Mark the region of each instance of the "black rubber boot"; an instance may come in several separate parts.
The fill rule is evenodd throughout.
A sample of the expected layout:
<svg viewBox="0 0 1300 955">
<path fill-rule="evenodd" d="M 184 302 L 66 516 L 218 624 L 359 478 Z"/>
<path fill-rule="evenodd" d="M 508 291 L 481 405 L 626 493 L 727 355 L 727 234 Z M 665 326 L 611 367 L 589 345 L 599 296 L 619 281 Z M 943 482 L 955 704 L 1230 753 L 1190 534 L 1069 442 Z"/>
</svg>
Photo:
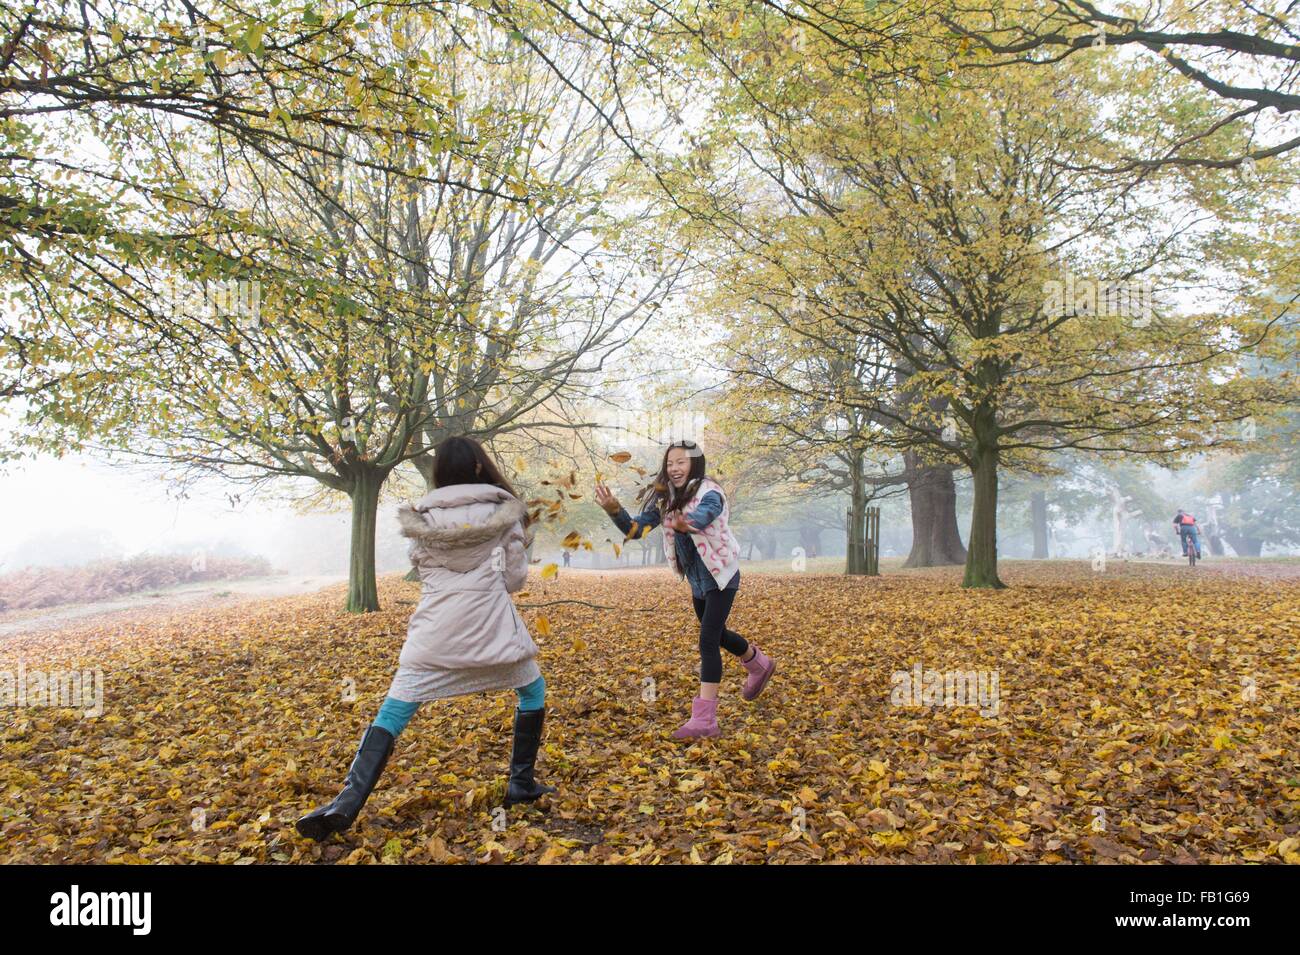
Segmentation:
<svg viewBox="0 0 1300 955">
<path fill-rule="evenodd" d="M 555 787 L 538 784 L 534 778 L 534 768 L 543 728 L 545 708 L 537 710 L 523 711 L 516 709 L 515 713 L 513 743 L 509 777 L 504 803 L 507 808 L 518 803 L 531 802 L 544 795 L 558 791 Z"/>
<path fill-rule="evenodd" d="M 367 730 L 346 776 L 342 792 L 328 805 L 317 809 L 297 821 L 296 828 L 302 836 L 316 840 L 322 840 L 332 833 L 344 831 L 350 827 L 372 791 L 392 752 L 395 740 L 390 731 L 372 724 Z"/>
</svg>

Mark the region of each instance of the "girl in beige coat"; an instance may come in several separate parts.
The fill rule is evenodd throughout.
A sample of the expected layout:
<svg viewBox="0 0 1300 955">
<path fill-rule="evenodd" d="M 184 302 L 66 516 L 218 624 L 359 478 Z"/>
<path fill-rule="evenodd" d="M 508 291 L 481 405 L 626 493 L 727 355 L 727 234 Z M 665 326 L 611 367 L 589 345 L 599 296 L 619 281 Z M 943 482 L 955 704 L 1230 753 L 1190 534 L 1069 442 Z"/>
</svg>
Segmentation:
<svg viewBox="0 0 1300 955">
<path fill-rule="evenodd" d="M 434 481 L 437 487 L 415 503 L 402 505 L 398 514 L 402 533 L 411 539 L 409 554 L 422 582 L 422 597 L 410 621 L 397 672 L 374 724 L 367 730 L 338 798 L 298 820 L 297 830 L 314 840 L 348 829 L 371 792 L 392 751 L 394 742 L 422 702 L 482 691 L 514 688 L 519 696 L 505 805 L 532 801 L 556 789 L 534 782 L 534 765 L 544 722 L 544 682 L 536 661 L 537 650 L 509 595 L 523 587 L 527 572 L 527 548 L 534 539 L 526 508 L 481 446 L 471 438 L 453 437 L 444 441 L 435 451 Z"/>
</svg>

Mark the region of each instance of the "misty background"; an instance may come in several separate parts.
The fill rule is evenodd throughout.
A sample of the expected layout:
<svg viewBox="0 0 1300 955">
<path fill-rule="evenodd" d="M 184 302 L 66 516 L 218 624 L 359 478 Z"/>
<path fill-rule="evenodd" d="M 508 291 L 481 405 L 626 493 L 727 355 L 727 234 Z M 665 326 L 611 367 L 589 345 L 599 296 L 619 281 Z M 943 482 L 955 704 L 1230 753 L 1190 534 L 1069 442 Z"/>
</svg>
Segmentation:
<svg viewBox="0 0 1300 955">
<path fill-rule="evenodd" d="M 71 567 L 150 554 L 267 559 L 276 573 L 346 577 L 349 551 L 349 513 L 342 495 L 337 509 L 301 512 L 281 495 L 211 479 L 183 490 L 137 466 L 114 465 L 80 456 L 11 462 L 2 478 L 0 576 L 31 567 Z M 743 505 L 734 518 L 746 560 L 789 559 L 801 550 L 809 557 L 842 557 L 846 552 L 844 515 L 848 505 L 847 494 L 792 498 L 780 519 L 760 524 L 745 520 Z M 1203 460 L 1177 471 L 1150 465 L 1124 469 L 1144 486 L 1140 501 L 1129 500 L 1125 532 L 1130 557 L 1145 554 L 1150 531 L 1172 546 L 1174 538 L 1168 525 L 1176 508 L 1190 510 L 1204 525 L 1218 496 L 1205 490 L 1208 468 Z M 1059 477 L 1048 480 L 1049 500 L 1049 557 L 1085 559 L 1100 548 L 1112 552 L 1112 496 Z M 999 552 L 1010 559 L 1031 557 L 1033 547 L 1029 505 L 1015 478 L 1002 483 L 999 510 Z M 874 502 L 882 508 L 881 556 L 906 557 L 911 543 L 910 511 L 905 491 L 883 492 Z M 571 566 L 612 568 L 663 562 L 658 530 L 645 542 L 628 544 L 617 561 L 609 544 L 571 553 Z M 404 573 L 409 566 L 395 515 L 400 496 L 391 493 L 381 501 L 376 546 L 379 573 Z M 532 551 L 534 562 L 562 560 L 558 536 L 543 528 Z M 1300 548 L 1284 537 L 1262 541 L 1260 556 L 1296 556 Z M 964 540 L 970 517 L 969 480 L 957 480 L 959 526 Z M 592 500 L 574 507 L 594 514 L 593 540 L 622 540 L 611 522 L 604 536 L 598 530 L 604 517 Z M 1093 467 L 1093 484 L 1115 477 L 1116 469 Z M 1230 542 L 1224 541 L 1224 556 L 1240 556 Z M 625 492 L 622 501 L 635 515 L 635 505 Z"/>
</svg>

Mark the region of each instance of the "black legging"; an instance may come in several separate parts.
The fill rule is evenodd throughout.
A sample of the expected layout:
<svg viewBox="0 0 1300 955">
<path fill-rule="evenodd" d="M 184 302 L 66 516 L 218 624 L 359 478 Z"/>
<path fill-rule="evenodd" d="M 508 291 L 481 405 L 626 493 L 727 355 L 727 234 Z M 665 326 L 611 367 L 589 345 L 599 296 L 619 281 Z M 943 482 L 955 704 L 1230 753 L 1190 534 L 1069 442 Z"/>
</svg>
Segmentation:
<svg viewBox="0 0 1300 955">
<path fill-rule="evenodd" d="M 720 647 L 737 656 L 743 656 L 748 650 L 748 642 L 736 632 L 726 629 L 725 624 L 736 595 L 738 588 L 722 590 L 707 590 L 705 598 L 692 597 L 694 608 L 700 623 L 699 645 L 701 661 L 701 683 L 720 683 L 722 678 L 722 665 Z"/>
</svg>

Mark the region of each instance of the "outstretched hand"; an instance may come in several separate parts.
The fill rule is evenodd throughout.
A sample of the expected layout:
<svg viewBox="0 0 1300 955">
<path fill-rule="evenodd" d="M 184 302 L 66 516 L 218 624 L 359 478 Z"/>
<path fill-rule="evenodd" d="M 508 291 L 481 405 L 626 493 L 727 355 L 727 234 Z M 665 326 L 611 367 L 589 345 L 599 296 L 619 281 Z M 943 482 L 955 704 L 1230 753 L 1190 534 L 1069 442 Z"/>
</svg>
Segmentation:
<svg viewBox="0 0 1300 955">
<path fill-rule="evenodd" d="M 675 531 L 681 533 L 698 533 L 700 529 L 688 521 L 682 512 L 678 511 L 672 511 L 665 516 L 664 523 Z"/>
<path fill-rule="evenodd" d="M 597 502 L 609 515 L 616 515 L 620 511 L 621 505 L 606 485 L 597 480 L 595 487 L 595 494 Z"/>
</svg>

